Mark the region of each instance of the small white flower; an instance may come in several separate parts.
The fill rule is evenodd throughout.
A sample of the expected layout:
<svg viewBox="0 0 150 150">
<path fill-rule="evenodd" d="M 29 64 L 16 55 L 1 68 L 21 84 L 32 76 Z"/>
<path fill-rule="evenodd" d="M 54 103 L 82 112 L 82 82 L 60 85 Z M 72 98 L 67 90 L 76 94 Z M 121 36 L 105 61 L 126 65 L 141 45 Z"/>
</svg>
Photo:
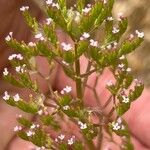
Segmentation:
<svg viewBox="0 0 150 150">
<path fill-rule="evenodd" d="M 46 24 L 49 25 L 50 25 L 53 20 L 52 18 L 47 18 L 46 20 Z"/>
<path fill-rule="evenodd" d="M 42 109 L 38 111 L 38 114 L 41 115 L 43 114 L 43 110 Z"/>
<path fill-rule="evenodd" d="M 74 143 L 74 139 L 73 138 L 69 138 L 71 139 L 68 139 L 68 145 L 72 145 Z"/>
<path fill-rule="evenodd" d="M 86 39 L 90 37 L 90 34 L 85 32 L 84 32 L 82 36 L 85 40 Z"/>
<path fill-rule="evenodd" d="M 111 48 L 112 50 L 112 45 L 110 44 L 105 47 L 110 50 Z"/>
<path fill-rule="evenodd" d="M 13 32 L 9 32 L 9 33 L 5 38 L 6 41 L 10 41 L 12 38 Z"/>
<path fill-rule="evenodd" d="M 17 54 L 16 57 L 18 60 L 23 60 L 23 56 L 21 54 Z"/>
<path fill-rule="evenodd" d="M 125 59 L 125 56 L 123 55 L 118 59 L 122 60 Z"/>
<path fill-rule="evenodd" d="M 113 17 L 107 17 L 108 22 L 109 21 L 113 21 L 114 20 Z"/>
<path fill-rule="evenodd" d="M 120 30 L 115 27 L 113 27 L 112 33 L 116 34 L 116 32 L 117 34 Z"/>
<path fill-rule="evenodd" d="M 27 134 L 28 137 L 30 137 L 34 135 L 36 133 L 32 131 L 28 131 Z"/>
<path fill-rule="evenodd" d="M 119 64 L 118 67 L 118 68 L 122 68 L 120 69 L 124 68 L 125 65 L 122 63 L 123 64 Z"/>
<path fill-rule="evenodd" d="M 67 66 L 69 66 L 69 63 L 65 62 L 67 61 L 62 61 L 63 64 Z"/>
<path fill-rule="evenodd" d="M 129 35 L 129 40 L 131 41 L 134 37 L 134 35 L 132 34 Z"/>
<path fill-rule="evenodd" d="M 64 51 L 70 51 L 73 47 L 72 48 L 71 44 L 68 44 L 64 42 L 62 42 L 61 45 L 62 46 Z"/>
<path fill-rule="evenodd" d="M 29 9 L 29 6 L 22 6 L 20 9 L 20 11 L 24 12 L 25 11 Z"/>
<path fill-rule="evenodd" d="M 21 99 L 20 98 L 19 94 L 15 94 L 17 95 L 13 96 L 14 101 L 17 102 Z"/>
<path fill-rule="evenodd" d="M 35 35 L 36 40 L 37 39 L 40 39 L 42 42 L 44 39 L 44 38 L 42 34 L 43 33 L 39 33 Z"/>
<path fill-rule="evenodd" d="M 129 103 L 129 98 L 126 96 L 122 96 L 123 100 L 121 101 L 124 103 Z"/>
<path fill-rule="evenodd" d="M 57 137 L 61 140 L 63 140 L 65 137 L 65 135 L 62 134 Z"/>
<path fill-rule="evenodd" d="M 8 69 L 6 68 L 4 68 L 3 75 L 6 76 L 9 74 Z"/>
<path fill-rule="evenodd" d="M 16 72 L 20 73 L 21 70 L 21 66 L 16 66 L 18 67 L 15 67 Z"/>
<path fill-rule="evenodd" d="M 80 125 L 80 129 L 82 129 L 82 130 L 87 128 L 87 124 L 85 123 L 80 122 L 82 121 L 78 121 L 78 125 Z"/>
<path fill-rule="evenodd" d="M 55 8 L 60 9 L 60 7 L 58 3 L 52 3 L 52 7 L 57 7 Z"/>
<path fill-rule="evenodd" d="M 120 116 L 117 120 L 117 121 L 120 125 L 122 122 L 122 118 Z"/>
<path fill-rule="evenodd" d="M 7 101 L 8 100 L 10 99 L 10 96 L 6 90 L 4 93 L 3 99 Z"/>
<path fill-rule="evenodd" d="M 103 3 L 106 4 L 107 4 L 107 0 L 103 0 Z"/>
<path fill-rule="evenodd" d="M 93 39 L 90 39 L 90 45 L 94 47 L 98 47 L 98 41 L 94 41 Z"/>
<path fill-rule="evenodd" d="M 114 122 L 112 123 L 113 129 L 113 130 L 117 130 L 121 129 L 121 127 L 117 121 L 116 123 Z"/>
<path fill-rule="evenodd" d="M 121 21 L 124 17 L 122 12 L 119 12 L 118 15 L 118 21 Z"/>
<path fill-rule="evenodd" d="M 127 68 L 126 70 L 127 72 L 131 72 L 131 68 Z"/>
<path fill-rule="evenodd" d="M 113 82 L 111 80 L 107 82 L 106 85 L 109 87 L 113 85 Z"/>
<path fill-rule="evenodd" d="M 34 42 L 30 42 L 29 41 L 28 46 L 33 47 L 37 46 L 36 45 Z"/>
<path fill-rule="evenodd" d="M 68 93 L 70 93 L 72 91 L 72 87 L 68 86 L 65 87 L 65 89 L 64 87 L 62 91 L 61 89 L 61 94 Z"/>
<path fill-rule="evenodd" d="M 53 2 L 53 0 L 46 0 L 46 4 L 49 5 L 51 5 Z"/>
<path fill-rule="evenodd" d="M 45 150 L 47 149 L 43 146 L 41 147 L 36 147 L 36 149 L 34 150 Z"/>
<path fill-rule="evenodd" d="M 14 132 L 16 132 L 22 130 L 22 127 L 21 126 L 17 126 L 15 127 L 14 128 Z"/>
<path fill-rule="evenodd" d="M 35 129 L 36 127 L 35 123 L 34 125 L 33 123 L 30 127 L 30 129 Z"/>
<path fill-rule="evenodd" d="M 142 85 L 142 81 L 137 79 L 134 79 L 135 85 L 137 86 L 141 86 Z"/>
<path fill-rule="evenodd" d="M 139 38 L 144 38 L 144 32 L 139 32 L 137 29 L 135 32 Z"/>
<path fill-rule="evenodd" d="M 67 106 L 63 106 L 63 110 L 69 110 L 70 108 L 70 106 L 66 105 Z"/>
<path fill-rule="evenodd" d="M 59 139 L 55 138 L 55 142 L 58 142 L 58 140 Z"/>
<path fill-rule="evenodd" d="M 82 12 L 87 14 L 91 9 L 91 7 L 84 7 L 86 8 L 82 9 Z"/>
</svg>

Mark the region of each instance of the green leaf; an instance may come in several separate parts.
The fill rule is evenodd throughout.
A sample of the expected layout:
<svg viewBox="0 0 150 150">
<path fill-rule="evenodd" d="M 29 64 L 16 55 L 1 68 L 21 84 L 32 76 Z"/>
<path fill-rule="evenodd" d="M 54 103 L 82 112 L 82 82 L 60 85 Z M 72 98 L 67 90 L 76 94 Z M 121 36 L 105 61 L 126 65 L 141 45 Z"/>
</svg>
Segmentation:
<svg viewBox="0 0 150 150">
<path fill-rule="evenodd" d="M 15 86 L 22 88 L 24 88 L 24 85 L 20 82 L 18 81 L 20 80 L 17 80 L 10 74 L 6 76 L 5 75 L 4 80 Z"/>
<path fill-rule="evenodd" d="M 31 121 L 30 121 L 27 119 L 22 117 L 18 117 L 20 118 L 17 118 L 17 121 L 25 127 L 31 128 L 29 127 L 32 125 Z"/>
<path fill-rule="evenodd" d="M 40 54 L 44 56 L 45 56 L 51 60 L 54 55 L 54 53 L 50 50 L 46 44 L 40 41 L 39 41 L 36 46 L 37 50 L 39 53 Z"/>
<path fill-rule="evenodd" d="M 63 58 L 65 61 L 66 62 L 72 64 L 75 60 L 75 56 L 73 51 L 67 51 L 63 53 Z"/>
<path fill-rule="evenodd" d="M 144 89 L 144 85 L 142 84 L 139 86 L 135 86 L 134 90 L 129 93 L 129 97 L 131 101 L 133 101 L 140 97 Z"/>
<path fill-rule="evenodd" d="M 41 116 L 41 120 L 43 124 L 47 126 L 51 126 L 56 130 L 60 129 L 60 127 L 57 121 L 54 120 L 53 116 L 49 115 L 44 115 L 46 116 Z"/>
<path fill-rule="evenodd" d="M 101 13 L 102 9 L 102 3 L 101 2 L 97 2 L 92 8 L 90 11 L 89 15 L 83 16 L 82 20 L 81 21 L 81 26 L 80 26 L 82 33 L 85 32 L 89 32 L 93 26 L 96 20 Z"/>
<path fill-rule="evenodd" d="M 140 46 L 140 45 L 143 41 L 143 39 L 137 38 L 132 41 L 126 40 L 121 46 L 118 52 L 118 57 L 122 57 L 120 56 L 125 55 L 132 52 L 133 51 L 138 47 Z"/>
<path fill-rule="evenodd" d="M 68 145 L 65 143 L 61 143 L 59 146 L 59 150 L 68 150 Z"/>
<path fill-rule="evenodd" d="M 15 105 L 23 111 L 28 112 L 26 113 L 36 114 L 38 111 L 38 107 L 36 103 L 32 102 L 26 102 L 19 100 L 21 101 L 17 101 L 19 102 Z"/>
<path fill-rule="evenodd" d="M 67 31 L 67 24 L 61 12 L 61 11 L 51 7 L 48 7 L 47 9 L 47 13 L 49 17 L 53 19 L 55 23 L 59 26 L 65 31 Z"/>
<path fill-rule="evenodd" d="M 23 14 L 27 23 L 29 27 L 33 29 L 35 33 L 38 32 L 39 28 L 38 26 L 39 26 L 37 21 L 36 18 L 32 17 L 28 11 L 24 11 L 26 12 L 23 12 Z"/>
<path fill-rule="evenodd" d="M 130 107 L 130 103 L 125 103 L 127 104 L 123 103 L 121 105 L 120 103 L 117 107 L 117 113 L 120 117 L 121 116 L 126 112 L 128 111 Z"/>
<path fill-rule="evenodd" d="M 82 10 L 85 6 L 85 0 L 77 0 L 76 6 L 77 4 L 77 9 L 81 14 L 82 12 Z"/>
<path fill-rule="evenodd" d="M 70 96 L 69 95 L 66 95 L 62 96 L 59 100 L 59 104 L 62 106 L 70 105 L 70 103 L 72 100 Z"/>
<path fill-rule="evenodd" d="M 49 26 L 47 25 L 46 24 L 43 28 L 45 34 L 49 41 L 52 43 L 56 46 L 57 44 L 57 38 L 55 30 L 55 25 L 54 24 Z"/>
<path fill-rule="evenodd" d="M 17 134 L 20 138 L 24 140 L 29 141 L 29 139 L 26 133 L 27 132 L 22 131 L 18 131 Z"/>
<path fill-rule="evenodd" d="M 87 51 L 89 43 L 86 41 L 80 41 L 77 47 L 77 57 L 80 57 L 83 53 Z"/>
<path fill-rule="evenodd" d="M 45 146 L 46 148 L 47 146 L 46 147 L 47 144 L 48 143 L 49 143 L 48 148 L 51 148 L 51 140 L 49 136 L 43 131 L 41 129 L 37 129 L 35 132 L 35 134 L 31 137 L 30 141 L 34 144 L 40 147 Z"/>
</svg>

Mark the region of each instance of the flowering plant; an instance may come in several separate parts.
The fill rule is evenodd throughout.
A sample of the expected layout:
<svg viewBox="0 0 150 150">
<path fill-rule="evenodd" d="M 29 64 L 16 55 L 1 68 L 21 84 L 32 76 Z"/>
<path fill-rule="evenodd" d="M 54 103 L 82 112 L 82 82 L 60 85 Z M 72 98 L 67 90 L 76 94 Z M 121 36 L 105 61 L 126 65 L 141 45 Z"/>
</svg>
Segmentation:
<svg viewBox="0 0 150 150">
<path fill-rule="evenodd" d="M 112 11 L 114 3 L 114 0 L 93 1 L 91 4 L 86 4 L 85 0 L 77 0 L 73 7 L 69 8 L 65 0 L 57 0 L 57 2 L 53 2 L 53 0 L 46 0 L 45 7 L 48 17 L 42 24 L 39 24 L 36 19 L 30 15 L 28 6 L 23 6 L 20 10 L 23 14 L 27 23 L 33 32 L 36 42 L 29 42 L 28 44 L 24 42 L 19 42 L 13 38 L 13 34 L 11 31 L 5 39 L 8 45 L 13 48 L 19 53 L 13 54 L 8 58 L 15 69 L 16 73 L 12 74 L 5 67 L 3 73 L 4 79 L 17 87 L 28 89 L 33 93 L 29 95 L 29 100 L 27 101 L 18 94 L 12 96 L 5 90 L 3 98 L 6 103 L 14 107 L 17 107 L 25 112 L 32 114 L 36 116 L 36 120 L 32 121 L 20 115 L 16 120 L 22 125 L 14 127 L 14 130 L 20 138 L 31 142 L 37 146 L 37 149 L 56 149 L 65 150 L 70 149 L 79 150 L 86 149 L 95 150 L 101 148 L 103 139 L 105 138 L 112 142 L 116 143 L 113 137 L 114 134 L 120 137 L 121 142 L 118 146 L 122 149 L 133 150 L 127 123 L 122 117 L 123 114 L 128 111 L 132 102 L 140 96 L 145 86 L 138 80 L 133 78 L 131 74 L 131 68 L 128 67 L 128 62 L 126 56 L 128 54 L 135 50 L 143 41 L 144 37 L 144 33 L 137 30 L 136 29 L 135 34 L 131 34 L 125 40 L 120 39 L 127 29 L 128 25 L 127 18 L 120 14 L 118 14 L 118 18 L 114 19 L 112 16 Z M 106 87 L 111 94 L 110 97 L 103 106 L 93 107 L 87 107 L 85 104 L 85 98 L 84 96 L 85 90 L 90 89 L 94 94 L 95 100 L 99 101 L 97 92 L 95 89 L 98 83 L 97 79 L 93 88 L 87 84 L 89 78 L 94 72 L 99 77 L 105 68 L 109 69 L 114 77 L 114 81 L 108 81 Z M 49 81 L 50 76 L 54 69 L 56 64 L 59 64 L 62 68 L 64 72 L 76 85 L 76 96 L 72 96 L 71 93 L 73 87 L 67 85 L 60 91 L 53 91 Z M 38 55 L 44 57 L 49 61 L 50 74 L 47 78 L 38 71 L 35 59 Z M 35 73 L 42 77 L 43 81 L 46 80 L 49 87 L 49 93 L 47 94 L 43 93 L 38 85 L 38 81 L 32 78 Z M 58 28 L 64 31 L 70 38 L 72 42 L 59 42 L 56 31 Z M 104 29 L 104 35 L 100 42 L 94 39 L 95 32 L 102 26 Z M 87 67 L 84 73 L 82 73 L 80 60 L 83 55 L 88 63 Z M 73 136 L 69 130 L 68 124 L 73 124 L 76 133 Z M 110 102 L 113 102 L 112 108 L 108 114 L 104 113 Z M 64 124 L 68 131 L 68 132 L 64 131 Z M 113 113 L 115 117 L 112 117 Z"/>
</svg>

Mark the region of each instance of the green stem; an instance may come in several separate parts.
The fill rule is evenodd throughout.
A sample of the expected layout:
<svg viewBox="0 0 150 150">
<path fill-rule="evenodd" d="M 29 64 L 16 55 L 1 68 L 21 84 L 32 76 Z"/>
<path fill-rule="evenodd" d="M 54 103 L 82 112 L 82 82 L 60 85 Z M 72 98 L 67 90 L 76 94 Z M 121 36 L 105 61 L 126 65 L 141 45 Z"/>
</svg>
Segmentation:
<svg viewBox="0 0 150 150">
<path fill-rule="evenodd" d="M 81 75 L 80 72 L 80 61 L 77 57 L 77 60 L 75 62 L 75 69 L 77 78 L 76 79 L 76 88 L 77 98 L 81 100 L 82 100 L 83 96 L 82 91 L 82 83 L 80 75 Z M 75 43 L 75 56 L 77 56 L 77 46 Z M 83 103 L 82 101 L 81 103 Z"/>
</svg>

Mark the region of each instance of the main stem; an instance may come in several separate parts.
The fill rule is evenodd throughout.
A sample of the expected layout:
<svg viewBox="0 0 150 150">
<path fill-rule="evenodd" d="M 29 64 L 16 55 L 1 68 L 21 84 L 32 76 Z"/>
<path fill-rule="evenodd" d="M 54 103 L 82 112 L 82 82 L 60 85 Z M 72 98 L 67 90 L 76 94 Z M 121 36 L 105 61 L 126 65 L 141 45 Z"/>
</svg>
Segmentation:
<svg viewBox="0 0 150 150">
<path fill-rule="evenodd" d="M 77 58 L 77 46 L 75 43 L 75 55 L 77 59 L 76 62 L 75 60 L 75 64 L 76 78 L 77 76 L 76 81 L 76 88 L 77 98 L 81 100 L 81 104 L 83 104 L 82 97 L 83 99 L 83 95 L 82 91 L 83 93 L 82 89 L 83 91 L 82 87 L 82 83 L 80 75 L 80 62 L 79 58 Z"/>
</svg>

